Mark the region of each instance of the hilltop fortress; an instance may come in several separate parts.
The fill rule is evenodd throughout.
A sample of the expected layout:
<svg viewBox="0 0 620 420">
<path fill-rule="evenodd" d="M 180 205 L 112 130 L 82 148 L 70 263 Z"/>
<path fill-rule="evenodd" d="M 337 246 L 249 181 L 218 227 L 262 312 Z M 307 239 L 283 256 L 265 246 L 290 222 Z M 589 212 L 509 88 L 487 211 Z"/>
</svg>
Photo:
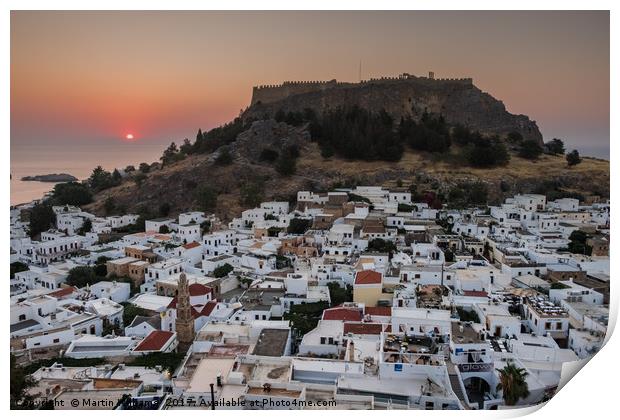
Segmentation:
<svg viewBox="0 0 620 420">
<path fill-rule="evenodd" d="M 328 81 L 286 81 L 278 85 L 261 85 L 253 87 L 252 106 L 258 102 L 265 104 L 278 101 L 289 96 L 337 88 L 353 88 L 371 84 L 389 83 L 395 81 L 410 81 L 414 80 L 418 83 L 439 84 L 449 85 L 450 84 L 459 84 L 467 86 L 473 85 L 473 78 L 434 78 L 434 73 L 430 72 L 428 77 L 417 77 L 406 73 L 393 77 L 389 77 L 373 78 L 356 83 L 348 82 L 339 82 L 335 79 Z"/>
<path fill-rule="evenodd" d="M 287 81 L 277 85 L 262 85 L 254 87 L 250 106 L 242 116 L 247 117 L 261 118 L 274 115 L 278 110 L 291 111 L 302 111 L 308 107 L 320 113 L 330 108 L 357 105 L 372 111 L 384 109 L 398 121 L 402 117 L 408 115 L 417 120 L 426 111 L 443 115 L 450 124 L 462 124 L 487 134 L 497 134 L 504 137 L 511 132 L 519 132 L 526 139 L 532 139 L 542 144 L 542 136 L 535 122 L 524 115 L 515 115 L 508 112 L 503 103 L 475 86 L 472 78 L 435 78 L 433 72 L 426 77 L 404 73 L 395 77 L 386 77 L 364 80 L 358 83 L 330 81 Z"/>
</svg>

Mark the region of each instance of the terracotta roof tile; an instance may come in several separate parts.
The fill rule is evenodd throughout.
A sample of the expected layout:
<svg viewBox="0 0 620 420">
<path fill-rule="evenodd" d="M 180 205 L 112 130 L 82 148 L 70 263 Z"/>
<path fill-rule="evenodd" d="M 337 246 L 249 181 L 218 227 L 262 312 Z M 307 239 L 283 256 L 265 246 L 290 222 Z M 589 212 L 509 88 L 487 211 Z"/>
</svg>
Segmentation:
<svg viewBox="0 0 620 420">
<path fill-rule="evenodd" d="M 379 272 L 372 270 L 365 270 L 357 272 L 355 279 L 355 285 L 372 284 L 382 284 L 382 276 Z"/>
<path fill-rule="evenodd" d="M 208 294 L 212 292 L 212 288 L 201 284 L 199 283 L 194 283 L 190 285 L 189 286 L 189 290 L 190 296 L 202 296 Z"/>
<path fill-rule="evenodd" d="M 343 332 L 344 334 L 353 333 L 351 334 L 372 335 L 379 335 L 383 330 L 383 325 L 378 323 L 359 323 L 345 322 Z"/>
<path fill-rule="evenodd" d="M 388 317 L 392 315 L 392 308 L 390 307 L 371 307 L 367 306 L 366 308 L 365 306 L 365 314 L 373 316 L 388 316 Z"/>
<path fill-rule="evenodd" d="M 357 308 L 351 308 L 337 307 L 335 308 L 326 309 L 323 313 L 323 320 L 330 320 L 353 321 L 361 321 L 362 315 L 361 311 Z"/>
<path fill-rule="evenodd" d="M 60 298 L 68 296 L 77 291 L 76 287 L 71 286 L 70 287 L 66 287 L 55 291 L 47 294 L 50 296 L 57 298 Z"/>
<path fill-rule="evenodd" d="M 200 313 L 203 316 L 209 316 L 215 308 L 217 305 L 217 301 L 215 300 L 208 302 L 203 308 Z"/>
<path fill-rule="evenodd" d="M 157 330 L 151 332 L 148 336 L 143 339 L 133 351 L 161 351 L 162 347 L 167 343 L 174 334 L 173 332 L 167 331 Z"/>
</svg>

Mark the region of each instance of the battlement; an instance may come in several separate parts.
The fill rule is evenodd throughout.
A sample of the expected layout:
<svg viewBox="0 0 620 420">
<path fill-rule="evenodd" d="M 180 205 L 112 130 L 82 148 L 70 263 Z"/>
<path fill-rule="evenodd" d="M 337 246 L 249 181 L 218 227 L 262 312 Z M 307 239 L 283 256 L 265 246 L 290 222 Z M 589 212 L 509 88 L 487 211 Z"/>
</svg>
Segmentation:
<svg viewBox="0 0 620 420">
<path fill-rule="evenodd" d="M 254 86 L 251 105 L 253 105 L 259 102 L 264 103 L 274 102 L 285 98 L 289 96 L 317 91 L 333 88 L 339 84 L 335 79 L 328 81 L 286 81 L 281 84 L 273 85 L 266 85 Z"/>
<path fill-rule="evenodd" d="M 410 81 L 414 81 L 418 83 L 439 84 L 448 84 L 473 85 L 473 78 L 435 78 L 433 72 L 429 72 L 429 77 L 417 76 L 406 73 L 391 77 L 389 76 L 364 80 L 357 83 L 349 82 L 339 82 L 335 79 L 327 81 L 286 81 L 280 84 L 260 85 L 253 87 L 253 92 L 251 106 L 261 102 L 264 104 L 278 101 L 290 96 L 307 93 L 342 87 L 362 87 L 368 85 L 387 82 Z"/>
</svg>

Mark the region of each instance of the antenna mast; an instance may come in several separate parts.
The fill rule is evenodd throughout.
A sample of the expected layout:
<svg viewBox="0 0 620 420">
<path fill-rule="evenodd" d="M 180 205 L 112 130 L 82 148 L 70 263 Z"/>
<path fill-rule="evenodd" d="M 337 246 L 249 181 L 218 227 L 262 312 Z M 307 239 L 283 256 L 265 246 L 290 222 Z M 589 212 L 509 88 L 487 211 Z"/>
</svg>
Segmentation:
<svg viewBox="0 0 620 420">
<path fill-rule="evenodd" d="M 360 58 L 359 65 L 359 75 L 358 79 L 360 83 L 362 80 L 362 61 Z"/>
</svg>

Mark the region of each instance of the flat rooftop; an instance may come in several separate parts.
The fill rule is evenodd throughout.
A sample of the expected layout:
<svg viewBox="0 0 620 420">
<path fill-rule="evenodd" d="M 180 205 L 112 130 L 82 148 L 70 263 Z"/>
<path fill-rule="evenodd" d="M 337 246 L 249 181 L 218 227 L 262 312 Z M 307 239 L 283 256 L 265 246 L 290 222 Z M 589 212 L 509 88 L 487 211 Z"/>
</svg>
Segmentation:
<svg viewBox="0 0 620 420">
<path fill-rule="evenodd" d="M 10 325 L 10 333 L 14 332 L 29 328 L 35 326 L 40 325 L 38 324 L 40 323 L 35 320 L 29 319 L 31 320 L 26 320 L 15 323 Z"/>
<path fill-rule="evenodd" d="M 232 368 L 235 362 L 235 358 L 202 358 L 198 364 L 191 378 L 188 389 L 185 391 L 188 393 L 205 393 L 210 392 L 210 384 L 216 384 L 218 375 L 225 377 Z"/>
<path fill-rule="evenodd" d="M 289 329 L 270 329 L 266 328 L 261 331 L 256 345 L 252 354 L 256 355 L 277 357 L 284 356 L 285 351 L 289 335 Z"/>
<path fill-rule="evenodd" d="M 451 338 L 454 343 L 461 344 L 465 344 L 484 343 L 486 340 L 481 339 L 479 334 L 470 324 L 463 322 L 452 322 L 451 327 Z"/>
</svg>

